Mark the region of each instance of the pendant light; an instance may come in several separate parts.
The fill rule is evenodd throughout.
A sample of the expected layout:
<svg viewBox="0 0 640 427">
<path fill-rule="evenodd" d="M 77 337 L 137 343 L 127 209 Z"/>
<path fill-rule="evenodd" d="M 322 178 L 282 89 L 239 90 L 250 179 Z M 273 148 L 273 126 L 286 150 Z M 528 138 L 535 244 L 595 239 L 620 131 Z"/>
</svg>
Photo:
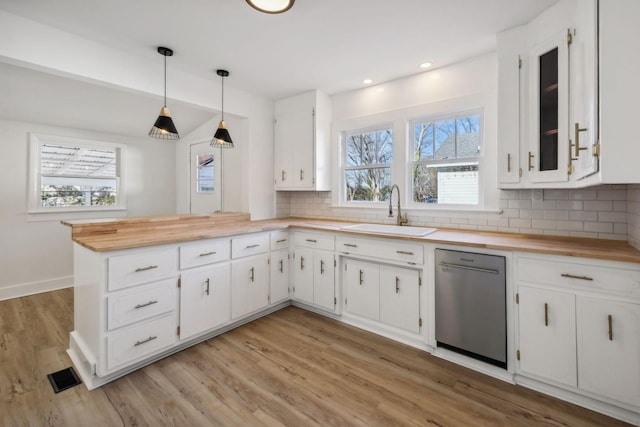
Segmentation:
<svg viewBox="0 0 640 427">
<path fill-rule="evenodd" d="M 290 9 L 294 5 L 295 0 L 246 0 L 249 5 L 257 10 L 265 13 L 274 14 L 282 13 Z"/>
<path fill-rule="evenodd" d="M 164 47 L 158 47 L 157 49 L 158 53 L 164 56 L 164 104 L 156 121 L 150 130 L 148 135 L 155 138 L 171 140 L 179 140 L 179 134 L 173 122 L 169 109 L 167 108 L 166 95 L 166 57 L 174 55 L 171 49 Z"/>
<path fill-rule="evenodd" d="M 210 146 L 220 148 L 234 148 L 233 142 L 227 129 L 224 120 L 224 78 L 229 76 L 229 72 L 227 70 L 219 69 L 216 71 L 217 75 L 221 76 L 222 80 L 222 89 L 221 120 L 219 124 L 218 128 L 214 135 L 210 144 Z"/>
</svg>

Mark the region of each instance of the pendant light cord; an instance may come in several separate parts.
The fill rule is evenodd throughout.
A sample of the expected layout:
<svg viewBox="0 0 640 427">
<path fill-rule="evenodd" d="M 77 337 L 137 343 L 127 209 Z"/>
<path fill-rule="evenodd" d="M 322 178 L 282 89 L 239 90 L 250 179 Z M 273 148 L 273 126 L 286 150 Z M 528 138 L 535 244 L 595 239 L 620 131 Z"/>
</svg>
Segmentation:
<svg viewBox="0 0 640 427">
<path fill-rule="evenodd" d="M 224 77 L 223 75 L 221 79 L 222 89 L 222 97 L 221 108 L 222 110 L 221 117 L 224 122 Z"/>
<path fill-rule="evenodd" d="M 167 104 L 166 99 L 166 90 L 167 74 L 166 59 L 166 55 L 164 55 L 164 106 L 166 107 Z"/>
</svg>

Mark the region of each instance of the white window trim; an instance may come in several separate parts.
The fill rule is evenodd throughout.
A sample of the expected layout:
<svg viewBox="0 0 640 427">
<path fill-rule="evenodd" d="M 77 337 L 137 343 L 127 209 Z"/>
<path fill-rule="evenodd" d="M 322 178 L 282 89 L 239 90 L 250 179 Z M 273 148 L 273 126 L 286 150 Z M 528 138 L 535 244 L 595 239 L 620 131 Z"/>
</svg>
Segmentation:
<svg viewBox="0 0 640 427">
<path fill-rule="evenodd" d="M 62 219 L 71 219 L 96 217 L 95 213 L 100 212 L 103 217 L 105 212 L 110 212 L 112 216 L 126 216 L 126 210 L 126 145 L 116 143 L 33 133 L 29 133 L 29 180 L 27 212 L 31 221 Z M 116 206 L 97 206 L 89 207 L 85 206 L 58 208 L 50 208 L 42 207 L 40 200 L 41 178 L 40 172 L 41 168 L 41 146 L 47 144 L 57 144 L 78 147 L 117 150 L 119 157 L 117 167 L 118 197 Z"/>
<path fill-rule="evenodd" d="M 417 210 L 421 211 L 425 210 L 434 211 L 438 210 L 453 211 L 484 211 L 485 192 L 482 187 L 483 186 L 485 169 L 484 164 L 484 155 L 485 151 L 484 136 L 484 110 L 481 106 L 477 108 L 456 111 L 444 112 L 413 117 L 407 119 L 406 158 L 405 171 L 407 191 L 407 199 L 406 203 L 407 209 Z M 443 159 L 436 159 L 426 162 L 417 162 L 413 160 L 414 140 L 414 136 L 412 126 L 415 122 L 422 121 L 438 121 L 460 117 L 468 116 L 469 115 L 479 115 L 480 127 L 480 152 L 477 157 L 469 158 Z M 440 203 L 436 204 L 418 203 L 413 200 L 413 183 L 411 173 L 414 164 L 418 163 L 423 164 L 463 164 L 471 161 L 478 161 L 478 204 L 464 204 Z"/>
<path fill-rule="evenodd" d="M 358 209 L 365 215 L 374 210 L 386 210 L 387 206 L 381 203 L 361 202 L 346 202 L 344 192 L 343 132 L 355 129 L 366 128 L 382 123 L 393 123 L 394 141 L 394 164 L 392 168 L 392 183 L 398 183 L 401 187 L 401 201 L 403 209 L 420 214 L 431 212 L 441 215 L 458 212 L 481 213 L 501 213 L 497 185 L 490 171 L 495 167 L 495 159 L 488 159 L 485 155 L 491 147 L 495 150 L 495 129 L 492 122 L 486 123 L 486 116 L 495 117 L 496 113 L 494 104 L 488 101 L 481 92 L 463 96 L 410 107 L 395 109 L 369 115 L 335 120 L 332 127 L 332 139 L 337 142 L 333 146 L 333 158 L 338 160 L 338 167 L 333 168 L 332 177 L 331 208 L 345 211 L 345 215 L 358 214 Z M 409 121 L 414 118 L 477 110 L 481 111 L 483 124 L 481 149 L 482 165 L 479 165 L 480 180 L 479 205 L 434 204 L 427 206 L 413 206 L 411 202 L 413 197 L 411 191 L 412 187 L 411 174 L 407 171 L 409 155 L 408 148 Z"/>
<path fill-rule="evenodd" d="M 340 171 L 340 194 L 341 206 L 347 207 L 364 208 L 378 208 L 383 205 L 388 204 L 388 201 L 380 201 L 376 202 L 370 201 L 346 201 L 346 191 L 345 174 L 346 170 L 354 170 L 359 168 L 350 168 L 347 166 L 346 151 L 346 135 L 349 134 L 373 132 L 383 130 L 391 129 L 393 137 L 393 148 L 392 158 L 395 159 L 396 155 L 396 132 L 393 121 L 385 120 L 385 121 L 367 126 L 341 130 L 339 139 L 340 161 L 339 169 Z M 389 164 L 381 165 L 373 165 L 373 168 L 390 168 L 393 185 L 394 167 L 395 161 Z M 361 167 L 365 169 L 369 169 L 366 165 Z"/>
</svg>

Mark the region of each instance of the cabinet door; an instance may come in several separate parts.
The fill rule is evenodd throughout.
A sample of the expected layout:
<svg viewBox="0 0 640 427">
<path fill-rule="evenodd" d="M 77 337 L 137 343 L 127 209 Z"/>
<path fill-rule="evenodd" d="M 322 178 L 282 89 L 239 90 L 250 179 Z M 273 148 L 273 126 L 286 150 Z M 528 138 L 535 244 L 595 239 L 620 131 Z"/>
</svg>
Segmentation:
<svg viewBox="0 0 640 427">
<path fill-rule="evenodd" d="M 529 112 L 530 122 L 530 134 L 529 149 L 526 168 L 529 173 L 531 182 L 559 182 L 568 180 L 568 160 L 569 146 L 568 142 L 569 78 L 568 68 L 569 64 L 567 29 L 554 37 L 533 47 L 530 56 L 530 108 Z"/>
<path fill-rule="evenodd" d="M 572 173 L 573 179 L 579 179 L 597 172 L 599 167 L 599 157 L 593 153 L 593 146 L 597 143 L 598 129 L 597 115 L 598 111 L 597 83 L 598 79 L 597 36 L 597 0 L 582 0 L 576 3 L 575 26 L 570 47 L 570 112 L 569 131 L 572 144 L 570 155 L 574 166 Z"/>
<path fill-rule="evenodd" d="M 229 321 L 231 317 L 230 270 L 228 263 L 216 266 L 184 272 L 181 277 L 180 300 L 180 339 L 185 339 L 213 329 L 217 326 Z"/>
<path fill-rule="evenodd" d="M 379 265 L 363 261 L 349 259 L 345 261 L 345 288 L 346 295 L 345 306 L 345 310 L 353 314 L 375 320 L 379 320 L 380 315 L 379 290 Z"/>
<path fill-rule="evenodd" d="M 525 69 L 521 68 L 522 58 L 519 52 L 523 50 L 522 28 L 517 28 L 499 34 L 498 65 L 498 180 L 500 184 L 505 183 L 509 184 L 520 183 L 520 133 L 521 93 L 522 81 L 521 74 Z"/>
<path fill-rule="evenodd" d="M 314 305 L 333 311 L 335 307 L 335 275 L 334 256 L 332 252 L 322 251 L 315 251 L 314 256 L 314 281 L 313 279 Z"/>
<path fill-rule="evenodd" d="M 578 340 L 578 387 L 585 390 L 640 407 L 640 305 L 609 301 L 581 296 L 577 296 Z"/>
<path fill-rule="evenodd" d="M 264 254 L 237 261 L 232 263 L 232 288 L 231 292 L 232 308 L 232 318 L 237 318 L 258 310 L 268 305 L 269 283 L 269 275 L 268 254 Z"/>
<path fill-rule="evenodd" d="M 385 266 L 380 266 L 380 320 L 385 323 L 415 333 L 420 333 L 419 280 L 419 271 L 404 268 Z"/>
<path fill-rule="evenodd" d="M 271 282 L 270 303 L 275 303 L 289 299 L 289 255 L 288 250 L 281 250 L 276 252 L 271 252 L 270 268 L 271 266 Z"/>
<path fill-rule="evenodd" d="M 313 265 L 313 257 L 314 249 L 298 247 L 295 249 L 293 271 L 293 285 L 294 293 L 293 295 L 295 299 L 306 303 L 313 304 L 314 302 L 314 286 L 313 282 L 314 278 Z"/>
<path fill-rule="evenodd" d="M 315 125 L 314 120 L 315 112 L 312 106 L 306 107 L 296 115 L 294 129 L 295 135 L 295 142 L 293 146 L 293 170 L 295 187 L 302 189 L 313 189 L 315 177 Z"/>
<path fill-rule="evenodd" d="M 519 286 L 519 347 L 520 354 L 519 371 L 524 374 L 531 374 L 549 380 L 576 387 L 577 381 L 575 303 L 575 298 L 573 294 L 546 290 L 525 286 Z"/>
<path fill-rule="evenodd" d="M 274 128 L 275 139 L 274 148 L 274 180 L 276 189 L 284 189 L 293 187 L 294 177 L 292 173 L 293 167 L 293 150 L 291 141 L 294 140 L 293 132 L 289 124 L 293 119 L 284 114 L 276 116 Z"/>
</svg>

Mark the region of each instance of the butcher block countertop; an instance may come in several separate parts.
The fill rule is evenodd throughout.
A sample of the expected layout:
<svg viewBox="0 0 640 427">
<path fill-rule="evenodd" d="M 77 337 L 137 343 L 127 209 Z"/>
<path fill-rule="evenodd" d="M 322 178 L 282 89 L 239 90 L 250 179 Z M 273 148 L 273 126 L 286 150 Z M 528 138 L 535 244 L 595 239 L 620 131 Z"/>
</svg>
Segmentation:
<svg viewBox="0 0 640 427">
<path fill-rule="evenodd" d="M 182 215 L 99 220 L 61 221 L 65 225 L 71 227 L 73 241 L 93 251 L 102 252 L 175 243 L 264 231 L 292 228 L 313 231 L 327 231 L 358 236 L 398 239 L 423 243 L 435 243 L 502 250 L 515 251 L 640 263 L 640 251 L 629 245 L 626 241 L 563 237 L 508 233 L 447 229 L 440 229 L 423 237 L 412 237 L 382 234 L 340 229 L 354 222 L 305 218 L 289 218 L 251 221 L 247 213 L 217 213 L 209 215 Z"/>
</svg>

